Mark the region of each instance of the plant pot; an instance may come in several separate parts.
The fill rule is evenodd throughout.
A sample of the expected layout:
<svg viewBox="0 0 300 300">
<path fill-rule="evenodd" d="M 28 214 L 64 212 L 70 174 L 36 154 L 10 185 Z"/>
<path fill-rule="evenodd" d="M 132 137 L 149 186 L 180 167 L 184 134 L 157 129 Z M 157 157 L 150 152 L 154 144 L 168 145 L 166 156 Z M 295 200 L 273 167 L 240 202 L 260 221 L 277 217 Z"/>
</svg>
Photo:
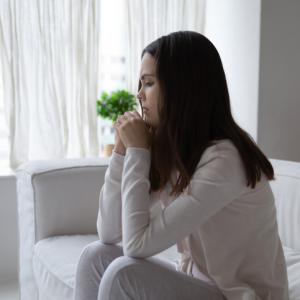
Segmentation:
<svg viewBox="0 0 300 300">
<path fill-rule="evenodd" d="M 104 147 L 103 152 L 103 156 L 108 157 L 110 157 L 112 154 L 113 149 L 115 145 L 113 144 L 106 144 Z"/>
</svg>

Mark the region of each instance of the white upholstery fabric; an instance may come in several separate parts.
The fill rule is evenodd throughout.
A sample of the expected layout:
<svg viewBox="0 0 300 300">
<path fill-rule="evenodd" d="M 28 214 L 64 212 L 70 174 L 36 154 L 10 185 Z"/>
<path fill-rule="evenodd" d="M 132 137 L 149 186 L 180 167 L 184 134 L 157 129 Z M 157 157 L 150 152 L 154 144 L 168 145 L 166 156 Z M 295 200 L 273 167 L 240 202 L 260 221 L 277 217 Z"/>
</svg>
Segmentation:
<svg viewBox="0 0 300 300">
<path fill-rule="evenodd" d="M 64 234 L 81 234 L 96 233 L 96 222 L 97 218 L 99 190 L 103 184 L 105 171 L 108 164 L 108 158 L 99 158 L 95 159 L 68 159 L 31 161 L 20 166 L 16 172 L 17 184 L 18 217 L 19 235 L 19 272 L 20 294 L 22 300 L 36 300 L 41 299 L 38 295 L 38 290 L 33 275 L 32 263 L 33 247 L 39 240 L 50 236 Z"/>
<path fill-rule="evenodd" d="M 50 299 L 70 300 L 72 299 L 75 277 L 76 267 L 81 253 L 84 247 L 90 243 L 98 239 L 98 235 L 75 235 L 71 236 L 58 236 L 44 239 L 38 242 L 34 247 L 33 264 L 34 277 L 39 287 L 40 292 L 45 295 Z"/>
<path fill-rule="evenodd" d="M 300 251 L 300 237 L 299 233 L 300 227 L 300 163 L 287 161 L 277 160 L 272 159 L 271 162 L 275 170 L 276 181 L 269 181 L 274 194 L 276 203 L 279 232 L 282 242 L 287 247 Z"/>
<path fill-rule="evenodd" d="M 18 212 L 19 241 L 19 287 L 21 300 L 38 300 L 38 290 L 33 276 L 32 261 L 32 250 L 35 243 L 35 210 L 34 193 L 31 182 L 31 175 L 25 172 L 16 173 L 17 179 L 17 190 Z"/>
<path fill-rule="evenodd" d="M 90 243 L 98 239 L 98 235 L 73 235 L 69 236 L 59 236 L 47 238 L 40 241 L 34 246 L 33 263 L 33 270 L 35 279 L 39 288 L 40 295 L 44 295 L 42 299 L 46 298 L 50 300 L 54 300 L 58 299 L 63 300 L 71 300 L 72 298 L 75 280 L 76 268 L 81 253 L 84 247 Z M 163 260 L 167 260 L 171 261 L 177 259 L 177 254 L 176 247 L 174 246 L 154 256 Z"/>
<path fill-rule="evenodd" d="M 277 217 L 280 237 L 284 246 L 285 259 L 286 259 L 289 287 L 290 300 L 296 300 L 300 299 L 300 238 L 299 234 L 300 224 L 300 163 L 295 162 L 271 159 L 271 162 L 274 168 L 276 180 L 270 182 L 271 187 L 275 197 L 277 212 Z"/>
<path fill-rule="evenodd" d="M 36 161 L 22 165 L 17 172 L 17 177 L 22 178 L 30 175 L 28 188 L 33 191 L 29 198 L 22 195 L 22 202 L 35 202 L 35 237 L 36 241 L 51 236 L 59 234 L 69 234 L 96 233 L 95 221 L 97 217 L 99 192 L 104 181 L 104 174 L 107 167 L 107 159 L 103 158 L 97 159 L 83 159 L 40 161 Z M 20 192 L 23 193 L 25 189 L 20 186 Z"/>
<path fill-rule="evenodd" d="M 290 300 L 299 300 L 300 298 L 300 251 L 294 250 L 290 248 L 286 247 L 284 247 L 284 251 L 286 260 L 288 275 L 289 286 L 289 290 Z"/>
<path fill-rule="evenodd" d="M 33 263 L 35 279 L 39 287 L 40 295 L 44 295 L 40 299 L 46 300 L 58 299 L 65 300 L 72 299 L 75 275 L 77 263 L 81 252 L 86 245 L 98 239 L 98 235 L 76 235 L 72 236 L 60 236 L 48 238 L 40 241 L 35 245 L 34 250 Z M 284 246 L 284 250 L 287 264 L 289 281 L 290 299 L 300 299 L 300 275 L 300 252 Z M 156 256 L 166 260 L 173 260 L 178 257 L 175 247 L 172 247 Z"/>
<path fill-rule="evenodd" d="M 20 271 L 19 275 L 21 300 L 36 300 L 71 299 L 73 291 L 76 266 L 81 252 L 88 243 L 98 239 L 96 232 L 96 222 L 98 206 L 98 192 L 102 185 L 106 168 L 108 163 L 108 159 L 64 159 L 49 161 L 36 161 L 25 164 L 17 172 L 17 186 L 19 225 L 20 249 Z M 279 232 L 283 242 L 288 271 L 290 294 L 290 300 L 300 300 L 300 242 L 298 233 L 300 222 L 300 163 L 270 159 L 275 171 L 276 180 L 270 182 L 275 198 L 277 209 Z M 180 257 L 175 246 L 174 246 L 157 255 L 158 258 L 174 261 Z M 156 205 L 157 213 L 160 209 L 160 205 Z M 50 211 L 48 215 L 44 212 Z M 74 213 L 77 219 L 74 219 Z"/>
</svg>

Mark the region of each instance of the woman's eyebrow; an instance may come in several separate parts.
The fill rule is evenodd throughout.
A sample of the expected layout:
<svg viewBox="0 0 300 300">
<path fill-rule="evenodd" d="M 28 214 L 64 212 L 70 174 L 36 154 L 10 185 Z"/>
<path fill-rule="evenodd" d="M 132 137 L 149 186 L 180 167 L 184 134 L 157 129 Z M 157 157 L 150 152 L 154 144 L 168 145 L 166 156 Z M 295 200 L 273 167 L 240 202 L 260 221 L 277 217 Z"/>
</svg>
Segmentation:
<svg viewBox="0 0 300 300">
<path fill-rule="evenodd" d="M 140 80 L 142 80 L 146 77 L 155 77 L 155 75 L 153 74 L 147 73 L 149 74 L 144 74 L 142 75 Z"/>
</svg>

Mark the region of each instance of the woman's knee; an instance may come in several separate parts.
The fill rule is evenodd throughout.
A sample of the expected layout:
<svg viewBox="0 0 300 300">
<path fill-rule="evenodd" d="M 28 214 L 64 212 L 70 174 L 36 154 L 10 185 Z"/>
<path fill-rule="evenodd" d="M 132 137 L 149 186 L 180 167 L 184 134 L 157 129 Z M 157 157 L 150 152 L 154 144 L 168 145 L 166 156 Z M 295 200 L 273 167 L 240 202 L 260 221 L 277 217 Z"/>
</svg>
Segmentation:
<svg viewBox="0 0 300 300">
<path fill-rule="evenodd" d="M 115 245 L 111 245 L 105 244 L 100 241 L 95 241 L 85 246 L 81 253 L 79 263 L 82 264 L 91 264 L 98 263 L 102 260 L 106 260 L 110 263 L 113 259 L 121 255 L 122 255 L 122 250 L 119 246 Z"/>
<path fill-rule="evenodd" d="M 107 274 L 110 274 L 115 277 L 116 276 L 120 274 L 126 273 L 126 272 L 129 268 L 131 269 L 143 263 L 145 261 L 142 259 L 134 258 L 126 256 L 121 256 L 117 258 L 109 265 L 109 266 L 106 271 Z"/>
<path fill-rule="evenodd" d="M 133 284 L 134 284 L 133 279 L 138 277 L 135 271 L 142 270 L 144 261 L 143 259 L 133 258 L 125 256 L 122 256 L 117 258 L 109 265 L 104 274 L 102 278 L 99 290 L 98 299 L 105 300 L 123 299 L 125 294 L 128 295 L 128 289 L 132 290 L 131 292 L 135 291 Z"/>
</svg>

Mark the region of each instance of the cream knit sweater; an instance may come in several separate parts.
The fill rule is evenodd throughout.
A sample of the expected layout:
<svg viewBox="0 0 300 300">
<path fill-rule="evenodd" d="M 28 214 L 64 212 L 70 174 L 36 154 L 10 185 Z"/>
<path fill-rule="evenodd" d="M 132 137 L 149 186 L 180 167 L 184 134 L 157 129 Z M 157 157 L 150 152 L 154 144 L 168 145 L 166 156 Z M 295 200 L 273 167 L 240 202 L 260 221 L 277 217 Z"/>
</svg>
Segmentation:
<svg viewBox="0 0 300 300">
<path fill-rule="evenodd" d="M 124 255 L 140 258 L 145 258 L 155 255 L 177 243 L 178 251 L 182 253 L 182 260 L 178 269 L 190 275 L 194 263 L 201 277 L 204 276 L 219 288 L 226 298 L 230 300 L 288 300 L 288 287 L 286 267 L 282 246 L 278 233 L 274 197 L 268 181 L 264 175 L 253 190 L 246 186 L 246 178 L 244 168 L 238 152 L 231 140 L 224 139 L 209 147 L 204 152 L 190 182 L 184 193 L 177 197 L 170 197 L 171 185 L 169 184 L 161 194 L 149 193 L 150 150 L 131 147 L 127 148 L 125 156 L 113 152 L 105 176 L 105 181 L 100 193 L 97 227 L 100 240 L 105 243 L 117 243 L 122 240 Z M 158 201 L 161 201 L 162 209 L 158 215 L 151 216 L 151 206 Z"/>
</svg>

